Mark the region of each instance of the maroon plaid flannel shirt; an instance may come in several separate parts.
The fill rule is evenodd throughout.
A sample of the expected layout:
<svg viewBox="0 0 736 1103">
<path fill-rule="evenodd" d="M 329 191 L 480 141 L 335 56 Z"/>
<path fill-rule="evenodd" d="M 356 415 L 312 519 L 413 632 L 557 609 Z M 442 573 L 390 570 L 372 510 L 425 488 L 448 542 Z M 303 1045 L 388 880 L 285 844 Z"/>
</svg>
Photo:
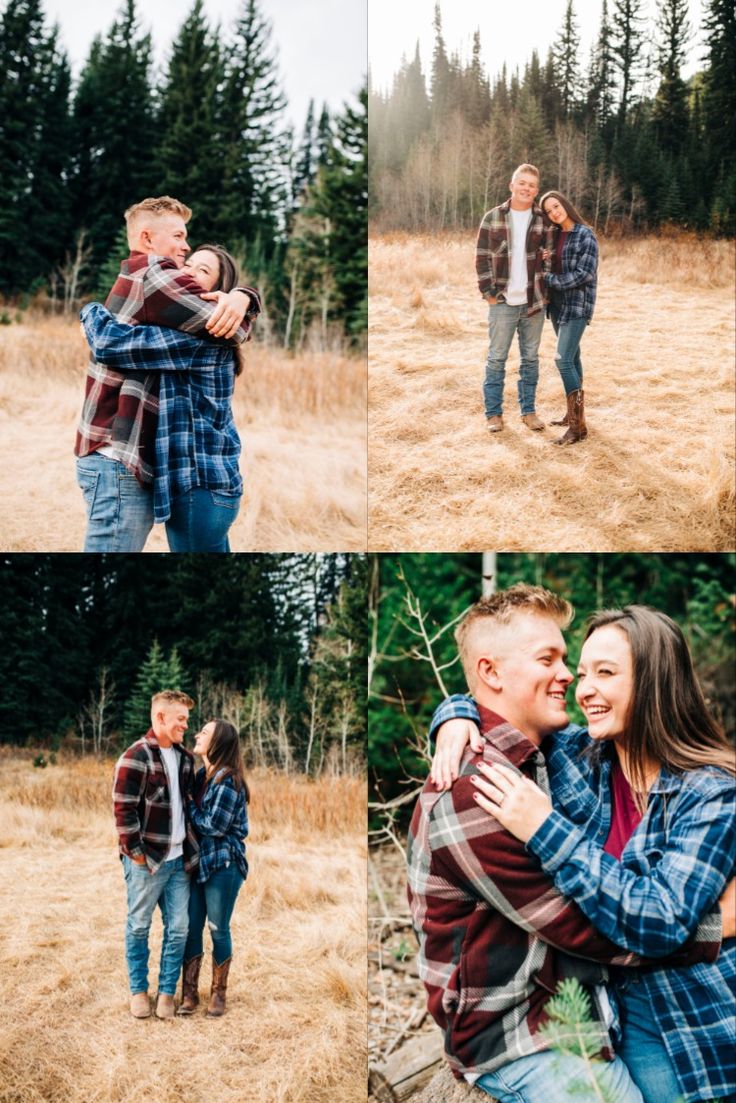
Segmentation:
<svg viewBox="0 0 736 1103">
<path fill-rule="evenodd" d="M 478 233 L 476 245 L 476 269 L 481 296 L 492 295 L 504 299 L 509 277 L 511 252 L 511 228 L 510 199 L 484 215 Z M 551 247 L 551 231 L 545 228 L 541 209 L 534 204 L 526 238 L 527 296 L 528 317 L 545 308 L 548 296 L 543 270 L 542 249 Z"/>
<path fill-rule="evenodd" d="M 143 485 L 153 481 L 155 435 L 157 426 L 159 374 L 155 372 L 119 372 L 99 364 L 90 356 L 86 382 L 85 399 L 74 450 L 76 456 L 87 456 L 105 445 L 113 445 L 118 457 Z M 105 304 L 118 321 L 133 324 L 154 324 L 177 329 L 190 334 L 214 340 L 205 328 L 218 303 L 202 300 L 202 286 L 169 258 L 133 252 L 123 265 Z M 249 339 L 253 320 L 261 310 L 260 296 L 254 288 L 243 288 L 251 297 L 251 303 L 237 334 L 225 343 L 238 344 Z"/>
<path fill-rule="evenodd" d="M 172 818 L 170 792 L 167 773 L 155 734 L 150 728 L 147 734 L 125 750 L 116 764 L 113 785 L 113 803 L 115 822 L 118 834 L 120 855 L 126 855 L 132 859 L 143 856 L 153 873 L 163 864 L 171 842 Z M 192 753 L 178 745 L 180 790 L 186 819 L 186 833 L 183 845 L 184 868 L 188 871 L 194 870 L 199 863 L 199 842 L 187 814 L 187 795 L 193 792 L 194 760 Z"/>
<path fill-rule="evenodd" d="M 478 807 L 470 778 L 478 761 L 505 763 L 530 777 L 549 793 L 545 760 L 541 751 L 509 724 L 487 710 L 479 708 L 485 746 L 481 755 L 466 749 L 459 778 L 449 792 L 438 792 L 428 779 L 415 808 L 408 840 L 409 903 L 419 944 L 419 972 L 427 990 L 429 1011 L 445 1034 L 445 1054 L 455 1075 L 487 1073 L 548 1046 L 537 1030 L 546 1019 L 545 1005 L 561 980 L 572 975 L 590 988 L 607 978 L 601 964 L 640 965 L 644 960 L 618 947 L 599 933 L 573 902 L 561 896 L 532 855 L 492 817 Z M 705 960 L 713 948 L 691 942 L 665 961 L 679 965 Z M 606 1043 L 603 1052 L 609 1059 L 613 1053 L 596 999 L 591 1001 Z"/>
</svg>

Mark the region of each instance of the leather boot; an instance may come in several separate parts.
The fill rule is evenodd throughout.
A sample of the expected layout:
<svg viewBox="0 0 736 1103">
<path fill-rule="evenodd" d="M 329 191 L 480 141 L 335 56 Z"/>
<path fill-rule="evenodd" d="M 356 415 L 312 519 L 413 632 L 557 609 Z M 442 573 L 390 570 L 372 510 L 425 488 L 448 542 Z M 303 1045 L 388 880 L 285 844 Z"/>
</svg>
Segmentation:
<svg viewBox="0 0 736 1103">
<path fill-rule="evenodd" d="M 555 419 L 550 421 L 550 425 L 567 427 L 569 425 L 569 421 L 567 411 L 561 419 Z"/>
<path fill-rule="evenodd" d="M 184 962 L 182 986 L 182 1001 L 177 1011 L 177 1015 L 188 1015 L 193 1013 L 199 1004 L 198 985 L 199 976 L 203 955 L 201 954 Z"/>
<path fill-rule="evenodd" d="M 585 439 L 587 435 L 587 427 L 585 422 L 584 403 L 584 393 L 582 389 L 574 391 L 567 395 L 567 407 L 568 427 L 566 433 L 553 443 L 559 445 L 570 445 Z"/>
<path fill-rule="evenodd" d="M 228 975 L 232 958 L 228 959 L 220 965 L 216 964 L 213 957 L 213 971 L 211 997 L 207 1011 L 207 1017 L 220 1017 L 226 1012 L 226 994 Z"/>
</svg>

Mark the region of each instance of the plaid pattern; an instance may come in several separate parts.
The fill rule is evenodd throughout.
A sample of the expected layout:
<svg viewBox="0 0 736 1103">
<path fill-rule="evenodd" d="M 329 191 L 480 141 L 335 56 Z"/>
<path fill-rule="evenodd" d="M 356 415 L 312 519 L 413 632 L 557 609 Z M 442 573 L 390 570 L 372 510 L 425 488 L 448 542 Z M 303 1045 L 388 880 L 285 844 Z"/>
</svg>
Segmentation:
<svg viewBox="0 0 736 1103">
<path fill-rule="evenodd" d="M 509 277 L 512 228 L 509 200 L 485 214 L 479 229 L 476 246 L 476 269 L 481 296 L 494 295 L 503 300 Z M 527 233 L 526 243 L 528 316 L 532 316 L 546 306 L 548 296 L 543 277 L 542 249 L 548 246 L 549 233 L 545 230 L 541 209 L 535 205 L 532 210 L 532 216 Z"/>
<path fill-rule="evenodd" d="M 146 325 L 133 327 L 118 323 L 101 304 L 92 303 L 82 310 L 81 317 L 92 353 L 98 363 L 124 373 L 146 370 L 160 373 L 159 410 L 155 444 L 154 489 L 154 521 L 161 524 L 170 518 L 172 499 L 198 486 L 237 495 L 242 493 L 243 483 L 239 468 L 241 444 L 232 414 L 231 405 L 235 377 L 233 353 L 231 347 L 192 337 L 177 330 Z"/>
<path fill-rule="evenodd" d="M 110 443 L 118 457 L 143 485 L 152 483 L 154 476 L 156 423 L 157 419 L 159 374 L 149 371 L 127 375 L 99 364 L 91 356 L 87 374 L 84 404 L 74 450 L 77 456 L 87 455 Z M 166 326 L 197 336 L 207 337 L 206 324 L 218 304 L 200 299 L 204 289 L 169 258 L 133 252 L 123 264 L 119 275 L 106 301 L 106 305 L 118 321 L 133 324 L 154 324 Z M 261 311 L 260 297 L 255 289 L 243 288 L 251 295 L 252 303 L 236 336 L 226 343 L 237 344 L 249 338 L 253 318 Z"/>
<path fill-rule="evenodd" d="M 521 844 L 475 804 L 470 777 L 478 760 L 504 762 L 531 777 L 545 790 L 549 789 L 544 756 L 534 745 L 502 719 L 484 711 L 482 730 L 486 740 L 481 756 L 466 749 L 459 778 L 449 792 L 439 793 L 428 779 L 411 821 L 408 850 L 410 908 L 419 943 L 419 972 L 427 990 L 429 1010 L 445 1034 L 445 1055 L 456 1076 L 464 1074 L 474 1078 L 548 1046 L 537 1030 L 546 1019 L 545 1006 L 560 980 L 573 975 L 589 988 L 608 1057 L 612 1052 L 594 987 L 605 979 L 605 970 L 594 962 L 638 964 L 636 956 L 621 950 L 594 929 L 574 903 L 564 899 Z"/>
<path fill-rule="evenodd" d="M 611 824 L 611 748 L 596 746 L 592 755 L 587 731 L 572 725 L 544 742 L 550 783 L 556 809 L 526 845 L 554 880 L 557 890 L 574 899 L 596 927 L 613 941 L 655 959 L 670 953 L 671 967 L 642 969 L 637 974 L 659 1024 L 686 1102 L 730 1095 L 736 1086 L 736 1026 L 732 1012 L 736 995 L 736 941 L 726 939 L 716 960 L 721 924 L 717 898 L 736 871 L 733 828 L 736 794 L 732 779 L 723 772 L 706 768 L 677 777 L 664 771 L 651 790 L 647 814 L 625 847 L 620 863 L 601 850 Z M 455 697 L 444 701 L 433 717 L 432 731 L 454 714 L 479 722 L 479 714 L 471 697 Z M 611 977 L 611 989 L 626 985 L 627 975 L 615 969 Z M 694 928 L 696 941 L 683 945 Z"/>
<path fill-rule="evenodd" d="M 206 785 L 206 772 L 204 767 L 198 771 L 195 784 L 198 800 L 189 802 L 189 816 L 198 834 L 200 841 L 200 859 L 197 880 L 204 883 L 216 870 L 233 861 L 245 879 L 248 872 L 244 841 L 248 834 L 247 805 L 244 792 L 238 792 L 230 776 L 218 783 L 219 772 Z"/>
<path fill-rule="evenodd" d="M 597 288 L 597 273 L 599 254 L 597 239 L 589 227 L 576 223 L 568 234 L 562 252 L 560 274 L 546 273 L 544 278 L 551 291 L 551 302 L 557 314 L 559 324 L 575 319 L 587 319 L 589 323 L 594 311 Z"/>
<path fill-rule="evenodd" d="M 113 785 L 113 804 L 115 821 L 119 842 L 119 854 L 132 858 L 145 857 L 149 868 L 155 873 L 163 863 L 170 846 L 172 827 L 171 799 L 167 773 L 155 734 L 151 728 L 148 733 L 125 750 L 116 763 Z M 180 789 L 186 816 L 186 797 L 191 791 L 194 775 L 193 754 L 178 745 Z M 184 866 L 187 871 L 194 870 L 198 862 L 199 845 L 191 825 L 187 820 L 183 849 Z"/>
</svg>

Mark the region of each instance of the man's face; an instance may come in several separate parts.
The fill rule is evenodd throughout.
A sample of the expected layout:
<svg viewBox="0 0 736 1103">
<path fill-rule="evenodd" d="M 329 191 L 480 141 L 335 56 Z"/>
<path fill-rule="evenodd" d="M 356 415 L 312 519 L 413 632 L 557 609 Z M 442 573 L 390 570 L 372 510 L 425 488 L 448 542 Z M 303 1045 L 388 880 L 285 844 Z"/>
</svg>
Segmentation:
<svg viewBox="0 0 736 1103">
<path fill-rule="evenodd" d="M 179 216 L 172 213 L 161 215 L 152 219 L 142 234 L 145 250 L 151 254 L 170 257 L 180 269 L 190 251 L 190 247 L 187 243 L 187 231 L 185 221 Z"/>
<path fill-rule="evenodd" d="M 539 191 L 539 182 L 535 175 L 523 172 L 516 175 L 511 181 L 509 187 L 513 202 L 523 209 L 531 207 L 535 198 Z"/>
<path fill-rule="evenodd" d="M 497 693 L 494 707 L 501 716 L 537 744 L 546 736 L 567 725 L 569 721 L 565 703 L 566 691 L 574 678 L 565 664 L 567 649 L 560 629 L 553 619 L 542 614 L 520 612 L 513 616 L 508 624 L 501 629 L 495 649 L 494 662 Z"/>
<path fill-rule="evenodd" d="M 158 721 L 158 730 L 157 735 L 172 745 L 181 744 L 188 726 L 189 709 L 185 706 L 176 702 L 170 703 L 159 703 L 156 707 L 156 717 Z"/>
</svg>

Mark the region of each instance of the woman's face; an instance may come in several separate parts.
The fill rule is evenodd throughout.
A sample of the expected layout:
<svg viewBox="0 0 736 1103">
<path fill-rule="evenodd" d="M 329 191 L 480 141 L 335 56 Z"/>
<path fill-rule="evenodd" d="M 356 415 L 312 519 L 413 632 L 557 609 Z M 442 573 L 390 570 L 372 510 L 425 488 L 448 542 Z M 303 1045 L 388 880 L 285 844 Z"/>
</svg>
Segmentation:
<svg viewBox="0 0 736 1103">
<path fill-rule="evenodd" d="M 206 723 L 195 738 L 194 752 L 202 756 L 206 755 L 212 740 L 215 726 L 214 722 Z"/>
<path fill-rule="evenodd" d="M 548 218 L 556 225 L 561 225 L 568 217 L 567 212 L 558 199 L 551 197 L 545 201 L 544 210 Z M 187 262 L 190 263 L 192 258 Z"/>
<path fill-rule="evenodd" d="M 578 668 L 578 680 L 575 693 L 576 699 L 586 718 L 590 736 L 595 740 L 621 740 L 624 736 L 628 714 L 633 697 L 633 657 L 627 637 L 623 631 L 614 625 L 607 625 L 595 630 L 583 645 Z"/>
<path fill-rule="evenodd" d="M 211 291 L 219 281 L 220 275 L 220 266 L 218 256 L 210 250 L 202 249 L 190 255 L 182 267 L 202 286 L 205 291 Z"/>
</svg>

